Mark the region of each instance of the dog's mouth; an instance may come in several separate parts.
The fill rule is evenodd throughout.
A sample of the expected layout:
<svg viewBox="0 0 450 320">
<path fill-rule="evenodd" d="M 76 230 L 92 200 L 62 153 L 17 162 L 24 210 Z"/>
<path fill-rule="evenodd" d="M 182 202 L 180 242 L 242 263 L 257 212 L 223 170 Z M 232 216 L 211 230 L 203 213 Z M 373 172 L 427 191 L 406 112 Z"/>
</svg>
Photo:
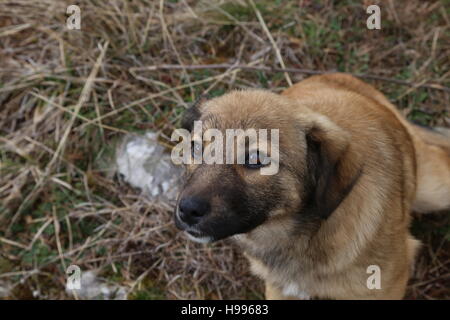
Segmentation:
<svg viewBox="0 0 450 320">
<path fill-rule="evenodd" d="M 189 225 L 180 218 L 179 209 L 175 208 L 174 214 L 175 226 L 184 233 L 189 240 L 200 243 L 211 243 L 234 236 L 234 235 L 246 233 L 252 230 L 262 223 L 265 219 L 258 221 L 259 223 L 253 225 L 243 224 L 235 221 L 237 219 L 218 219 L 216 220 L 210 219 L 193 225 Z"/>
<path fill-rule="evenodd" d="M 203 233 L 197 230 L 185 230 L 185 232 L 189 235 L 193 237 L 200 238 L 207 236 Z"/>
<path fill-rule="evenodd" d="M 182 222 L 178 215 L 178 210 L 176 210 L 175 213 L 175 224 L 178 229 L 184 232 L 189 239 L 195 242 L 202 243 L 209 243 L 214 241 L 214 237 L 208 235 L 194 227 L 192 227 Z"/>
<path fill-rule="evenodd" d="M 195 242 L 202 243 L 209 243 L 214 241 L 213 237 L 205 235 L 205 234 L 196 230 L 186 230 L 185 233 L 189 239 Z"/>
</svg>

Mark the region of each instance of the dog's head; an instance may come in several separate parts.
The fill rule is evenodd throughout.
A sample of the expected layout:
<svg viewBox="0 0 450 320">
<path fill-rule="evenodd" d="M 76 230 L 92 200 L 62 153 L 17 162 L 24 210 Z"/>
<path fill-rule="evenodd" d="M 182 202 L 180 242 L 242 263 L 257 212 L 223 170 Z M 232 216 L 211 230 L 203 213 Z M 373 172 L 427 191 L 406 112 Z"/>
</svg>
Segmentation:
<svg viewBox="0 0 450 320">
<path fill-rule="evenodd" d="M 195 241 L 208 242 L 251 231 L 271 219 L 281 215 L 290 216 L 300 224 L 303 218 L 308 217 L 318 220 L 325 219 L 331 214 L 350 190 L 354 182 L 354 174 L 349 173 L 344 160 L 349 141 L 349 134 L 327 118 L 312 111 L 290 98 L 260 90 L 252 91 L 235 91 L 214 99 L 195 105 L 187 110 L 182 121 L 182 126 L 191 132 L 192 141 L 191 160 L 199 155 L 205 157 L 214 153 L 224 164 L 191 161 L 187 166 L 186 181 L 180 193 L 175 211 L 175 221 L 178 228 L 185 231 Z M 256 142 L 245 135 L 229 137 L 230 129 L 240 129 L 245 132 L 256 131 L 258 138 Z M 213 129 L 222 134 L 220 149 L 209 148 L 219 137 L 204 137 L 209 129 Z M 263 169 L 271 166 L 277 169 L 268 174 L 263 174 Z M 201 127 L 195 129 L 194 121 L 201 121 Z M 261 134 L 265 128 L 267 134 Z"/>
</svg>

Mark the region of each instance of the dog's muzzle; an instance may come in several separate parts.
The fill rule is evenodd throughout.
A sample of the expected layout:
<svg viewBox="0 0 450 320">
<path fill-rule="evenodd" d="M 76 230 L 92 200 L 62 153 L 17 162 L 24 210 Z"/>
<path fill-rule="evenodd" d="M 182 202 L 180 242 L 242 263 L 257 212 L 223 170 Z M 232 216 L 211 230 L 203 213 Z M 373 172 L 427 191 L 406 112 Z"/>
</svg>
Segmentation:
<svg viewBox="0 0 450 320">
<path fill-rule="evenodd" d="M 204 243 L 213 242 L 213 237 L 206 235 L 198 229 L 198 226 L 204 218 L 209 215 L 210 211 L 210 206 L 209 202 L 204 199 L 197 197 L 187 197 L 181 199 L 175 211 L 175 223 L 177 227 L 181 230 L 185 231 L 188 238 L 196 242 Z"/>
</svg>

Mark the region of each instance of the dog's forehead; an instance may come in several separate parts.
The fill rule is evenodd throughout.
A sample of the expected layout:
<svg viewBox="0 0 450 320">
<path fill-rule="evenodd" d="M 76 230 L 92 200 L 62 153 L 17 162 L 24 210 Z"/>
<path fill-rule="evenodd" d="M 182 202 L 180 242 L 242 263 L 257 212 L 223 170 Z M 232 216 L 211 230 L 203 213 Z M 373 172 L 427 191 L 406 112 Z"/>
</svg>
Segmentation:
<svg viewBox="0 0 450 320">
<path fill-rule="evenodd" d="M 224 131 L 227 129 L 254 129 L 265 128 L 267 127 L 264 123 L 263 119 L 259 118 L 258 119 L 246 116 L 242 111 L 238 114 L 230 114 L 218 112 L 219 113 L 212 112 L 206 112 L 202 118 L 202 125 L 204 130 L 212 128 Z"/>
<path fill-rule="evenodd" d="M 202 119 L 204 129 L 213 128 L 221 130 L 230 129 L 274 129 L 279 127 L 281 123 L 287 121 L 284 116 L 284 112 L 282 112 L 283 106 L 280 102 L 279 96 L 260 90 L 255 90 L 251 91 L 235 91 L 217 98 L 207 101 L 202 107 Z"/>
</svg>

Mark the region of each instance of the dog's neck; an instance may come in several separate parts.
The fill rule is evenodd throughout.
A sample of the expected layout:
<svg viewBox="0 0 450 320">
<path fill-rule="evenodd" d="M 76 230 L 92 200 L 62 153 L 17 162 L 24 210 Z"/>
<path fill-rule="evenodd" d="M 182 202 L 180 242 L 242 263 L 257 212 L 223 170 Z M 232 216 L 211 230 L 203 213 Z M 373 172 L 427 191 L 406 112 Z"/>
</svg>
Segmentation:
<svg viewBox="0 0 450 320">
<path fill-rule="evenodd" d="M 288 264 L 290 265 L 295 264 L 296 269 L 308 263 L 310 241 L 314 234 L 314 228 L 303 228 L 299 229 L 294 217 L 274 217 L 272 221 L 268 221 L 262 225 L 247 233 L 234 236 L 233 238 L 248 256 L 259 260 L 271 269 L 285 268 Z M 301 261 L 293 261 L 292 256 L 302 257 Z"/>
</svg>

